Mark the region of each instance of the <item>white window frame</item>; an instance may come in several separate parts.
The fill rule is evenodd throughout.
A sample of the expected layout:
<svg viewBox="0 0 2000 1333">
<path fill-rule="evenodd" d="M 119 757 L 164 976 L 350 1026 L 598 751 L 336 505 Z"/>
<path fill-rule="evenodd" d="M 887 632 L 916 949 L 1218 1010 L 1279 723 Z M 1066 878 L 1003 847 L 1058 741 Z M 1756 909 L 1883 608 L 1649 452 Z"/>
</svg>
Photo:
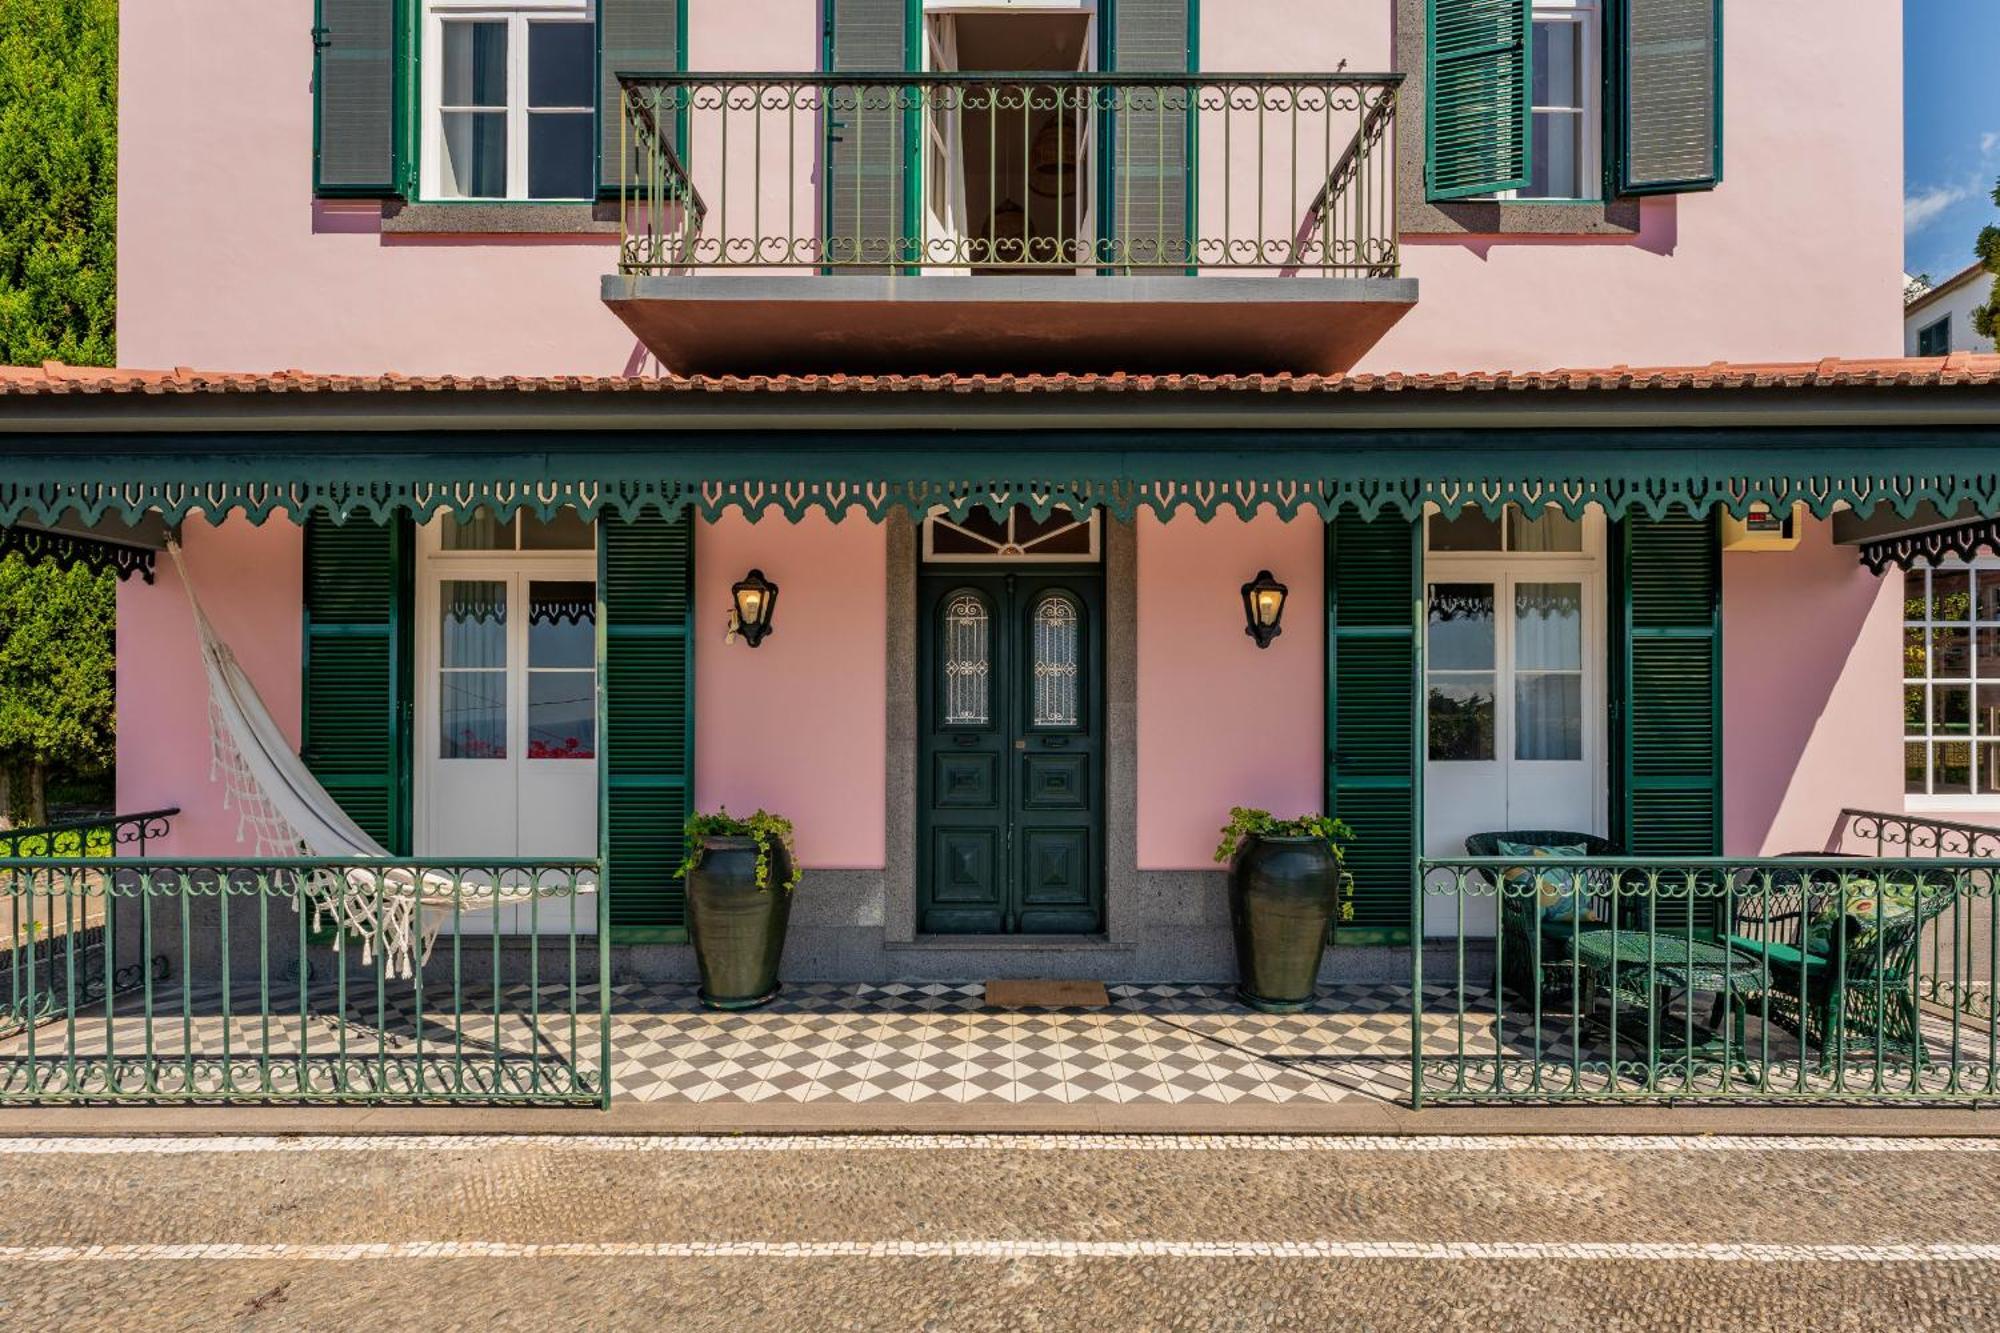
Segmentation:
<svg viewBox="0 0 2000 1333">
<path fill-rule="evenodd" d="M 1580 188 L 1589 188 L 1589 192 L 1570 196 L 1538 196 L 1522 190 L 1500 191 L 1491 197 L 1499 200 L 1534 202 L 1596 202 L 1602 197 L 1603 105 L 1604 83 L 1602 14 L 1599 0 L 1534 0 L 1532 23 L 1572 23 L 1583 27 L 1578 82 L 1583 104 L 1581 108 L 1533 106 L 1530 117 L 1558 114 L 1576 114 L 1583 120 L 1582 148 L 1578 164 Z"/>
<path fill-rule="evenodd" d="M 420 150 L 420 194 L 427 201 L 458 203 L 573 202 L 588 199 L 588 195 L 540 200 L 528 194 L 528 92 L 529 24 L 537 22 L 595 22 L 595 0 L 512 0 L 511 4 L 490 0 L 427 0 L 422 43 L 421 73 L 423 138 Z M 507 152 L 507 191 L 503 197 L 443 195 L 442 78 L 443 27 L 447 21 L 504 21 L 509 25 L 506 112 Z M 581 107 L 547 110 L 586 110 Z"/>
<path fill-rule="evenodd" d="M 1982 743 L 2000 744 L 2000 732 L 1988 739 L 1979 730 L 1978 686 L 1982 683 L 2000 684 L 2000 676 L 1988 682 L 1978 672 L 1978 629 L 2000 629 L 2000 619 L 1982 620 L 1978 617 L 1978 577 L 2000 577 L 2000 559 L 1982 559 L 1969 562 L 1947 561 L 1926 571 L 1925 615 L 1920 621 L 1898 615 L 1899 631 L 1920 626 L 1928 630 L 1937 627 L 1964 629 L 1968 635 L 1969 676 L 1940 677 L 1935 672 L 1936 657 L 1926 636 L 1926 674 L 1919 678 L 1898 672 L 1898 691 L 1920 682 L 1925 688 L 1925 729 L 1922 735 L 1903 727 L 1903 748 L 1917 743 L 1926 745 L 1926 792 L 1904 792 L 1904 810 L 1913 813 L 1979 813 L 2000 811 L 2000 792 L 1981 793 Z M 1930 575 L 1937 572 L 1970 572 L 1969 591 L 1973 601 L 1967 620 L 1937 620 L 1931 617 Z M 1963 685 L 1970 691 L 1968 730 L 1963 737 L 1932 735 L 1933 702 L 1930 691 L 1938 685 Z M 1970 747 L 1970 792 L 1935 792 L 1935 748 L 1942 744 L 1964 744 Z M 1900 659 L 1905 650 L 1904 635 L 1899 633 L 1895 647 Z M 1906 769 L 1907 755 L 1899 753 L 1899 761 Z"/>
</svg>

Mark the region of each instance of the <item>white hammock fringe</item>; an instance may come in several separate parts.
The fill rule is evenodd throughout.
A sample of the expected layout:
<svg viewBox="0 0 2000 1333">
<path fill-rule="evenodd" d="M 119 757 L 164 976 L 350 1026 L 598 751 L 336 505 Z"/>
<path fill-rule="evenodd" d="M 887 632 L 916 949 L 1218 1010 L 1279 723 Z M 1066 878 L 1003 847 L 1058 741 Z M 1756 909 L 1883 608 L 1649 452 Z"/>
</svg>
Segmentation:
<svg viewBox="0 0 2000 1333">
<path fill-rule="evenodd" d="M 223 786 L 223 807 L 237 811 L 237 841 L 250 843 L 256 857 L 284 858 L 302 855 L 381 862 L 392 856 L 351 820 L 294 753 L 227 644 L 217 636 L 194 591 L 177 542 L 166 546 L 187 594 L 200 643 L 209 687 L 210 780 Z M 362 965 L 372 964 L 378 943 L 392 977 L 407 979 L 429 959 L 445 921 L 462 913 L 468 888 L 482 899 L 473 910 L 480 911 L 536 896 L 535 886 L 467 885 L 462 877 L 434 871 L 420 874 L 413 867 L 356 865 L 350 868 L 318 867 L 295 877 L 294 910 L 309 904 L 315 931 L 330 919 L 336 929 L 336 950 L 352 935 L 360 944 Z"/>
</svg>

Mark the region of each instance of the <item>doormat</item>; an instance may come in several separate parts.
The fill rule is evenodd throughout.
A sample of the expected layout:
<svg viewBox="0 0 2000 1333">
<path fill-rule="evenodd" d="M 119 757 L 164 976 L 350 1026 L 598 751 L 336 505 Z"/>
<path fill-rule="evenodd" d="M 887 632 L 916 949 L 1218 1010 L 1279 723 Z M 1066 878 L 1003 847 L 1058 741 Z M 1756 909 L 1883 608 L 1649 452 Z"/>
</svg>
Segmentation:
<svg viewBox="0 0 2000 1333">
<path fill-rule="evenodd" d="M 1064 1008 L 1107 1007 L 1110 1001 L 1105 986 L 1101 981 L 1024 979 L 1020 980 L 989 980 L 985 985 L 986 1006 L 995 1008 L 1059 1007 Z"/>
</svg>

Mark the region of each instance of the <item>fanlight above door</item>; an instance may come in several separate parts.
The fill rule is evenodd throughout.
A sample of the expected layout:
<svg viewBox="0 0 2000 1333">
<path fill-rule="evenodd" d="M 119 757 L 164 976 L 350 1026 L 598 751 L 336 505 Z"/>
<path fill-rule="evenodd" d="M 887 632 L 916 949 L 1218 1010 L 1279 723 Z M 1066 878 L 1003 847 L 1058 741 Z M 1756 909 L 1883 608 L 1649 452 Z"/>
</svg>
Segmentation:
<svg viewBox="0 0 2000 1333">
<path fill-rule="evenodd" d="M 977 508 L 961 519 L 950 519 L 942 509 L 934 511 L 924 522 L 922 559 L 931 563 L 965 563 L 999 561 L 1030 563 L 1097 563 L 1101 558 L 1098 517 L 1095 513 L 1081 517 L 1062 507 L 1053 508 L 1046 518 L 1036 519 L 1026 505 L 1014 505 L 1003 518 Z"/>
</svg>

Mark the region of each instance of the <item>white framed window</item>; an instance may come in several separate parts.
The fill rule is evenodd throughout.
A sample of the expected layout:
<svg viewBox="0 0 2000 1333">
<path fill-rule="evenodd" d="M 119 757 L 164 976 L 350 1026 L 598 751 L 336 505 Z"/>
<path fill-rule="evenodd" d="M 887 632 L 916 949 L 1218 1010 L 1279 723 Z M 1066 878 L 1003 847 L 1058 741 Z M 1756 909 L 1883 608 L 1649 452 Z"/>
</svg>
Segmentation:
<svg viewBox="0 0 2000 1333">
<path fill-rule="evenodd" d="M 424 138 L 421 181 L 424 198 L 442 200 L 566 200 L 591 198 L 595 191 L 595 106 L 597 86 L 593 0 L 428 0 L 423 40 Z"/>
<path fill-rule="evenodd" d="M 1599 0 L 1535 0 L 1532 31 L 1532 178 L 1526 189 L 1500 193 L 1497 198 L 1515 200 L 1582 200 L 1598 198 L 1602 192 L 1601 147 L 1602 143 L 1603 35 Z"/>
<path fill-rule="evenodd" d="M 1916 809 L 2000 809 L 2000 560 L 1911 570 L 1905 574 L 1903 657 L 1903 717 L 1906 803 Z"/>
</svg>

